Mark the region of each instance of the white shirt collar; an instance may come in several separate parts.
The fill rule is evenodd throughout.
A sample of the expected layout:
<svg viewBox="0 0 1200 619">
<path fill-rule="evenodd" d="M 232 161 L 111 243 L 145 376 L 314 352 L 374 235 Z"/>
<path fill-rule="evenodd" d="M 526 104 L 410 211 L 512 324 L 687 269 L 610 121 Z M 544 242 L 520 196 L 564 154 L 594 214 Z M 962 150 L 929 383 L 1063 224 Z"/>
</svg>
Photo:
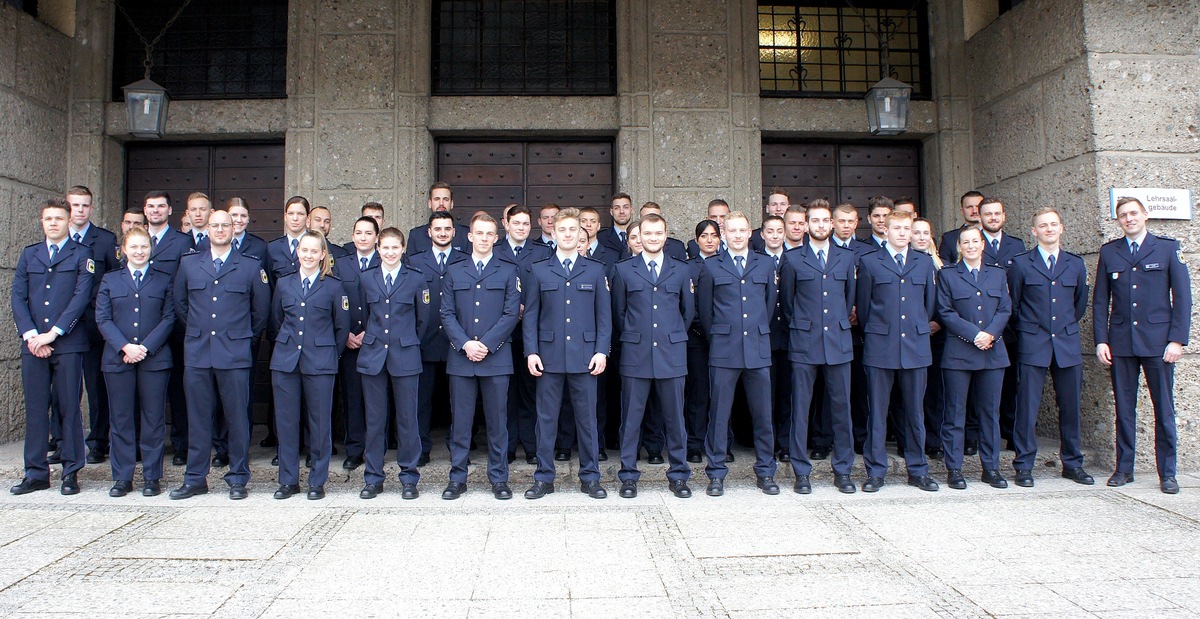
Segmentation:
<svg viewBox="0 0 1200 619">
<path fill-rule="evenodd" d="M 510 248 L 515 255 L 517 248 L 524 248 L 528 242 L 528 238 L 527 240 L 518 244 L 514 243 L 510 236 L 507 240 Z"/>
<path fill-rule="evenodd" d="M 639 255 L 645 265 L 648 269 L 650 260 L 654 260 L 656 264 L 656 268 L 660 270 L 664 264 L 665 260 L 665 253 L 660 251 L 658 255 L 652 258 L 647 252 L 644 251 Z"/>
<path fill-rule="evenodd" d="M 127 266 L 127 270 L 129 271 L 130 275 L 136 279 L 136 273 L 140 271 L 144 277 L 147 273 L 149 268 L 149 264 L 140 268 L 136 268 L 131 265 Z"/>
<path fill-rule="evenodd" d="M 732 249 L 727 249 L 727 253 L 729 254 L 731 258 L 742 257 L 747 263 L 748 261 L 749 250 L 748 248 L 739 253 L 734 252 Z"/>
<path fill-rule="evenodd" d="M 560 265 L 566 260 L 571 260 L 572 266 L 576 265 L 580 259 L 579 255 L 576 251 L 572 251 L 565 254 L 560 250 L 555 251 L 557 260 Z"/>
<path fill-rule="evenodd" d="M 1038 251 L 1043 263 L 1048 263 L 1049 256 L 1053 255 L 1057 261 L 1060 250 L 1056 250 L 1052 253 L 1047 253 L 1039 244 Z"/>
<path fill-rule="evenodd" d="M 884 247 L 894 261 L 896 256 L 898 254 L 904 257 L 906 265 L 907 263 L 907 257 L 908 245 L 902 250 L 898 251 L 889 244 L 891 243 L 885 243 Z"/>
<path fill-rule="evenodd" d="M 368 261 L 368 265 L 373 260 L 376 252 L 373 249 L 368 255 L 364 256 L 356 251 L 356 256 L 361 264 L 361 259 L 366 258 Z"/>
<path fill-rule="evenodd" d="M 1132 239 L 1126 236 L 1127 246 L 1128 249 L 1132 249 L 1132 243 L 1136 242 L 1140 249 L 1144 244 L 1145 240 L 1148 234 L 1148 229 L 1143 229 L 1139 237 Z"/>
<path fill-rule="evenodd" d="M 381 263 L 380 267 L 382 272 L 383 277 L 386 279 L 389 275 L 392 276 L 393 282 L 397 279 L 397 275 L 403 268 L 403 261 L 399 262 L 394 270 L 389 270 Z"/>
<path fill-rule="evenodd" d="M 91 225 L 89 220 L 89 222 L 85 222 L 84 226 L 78 230 L 73 227 L 74 226 L 70 227 L 69 238 L 74 239 L 74 236 L 78 234 L 81 238 L 85 237 L 90 229 Z"/>
<path fill-rule="evenodd" d="M 1003 232 L 1002 231 L 998 234 L 994 236 L 990 235 L 987 231 L 981 229 L 985 244 L 990 246 L 993 240 L 1000 242 L 1002 241 Z"/>
<path fill-rule="evenodd" d="M 485 269 L 490 262 L 494 254 L 490 253 L 485 257 L 481 258 L 483 259 L 478 258 L 472 253 L 470 258 L 473 265 L 477 265 L 478 262 L 482 262 Z"/>
<path fill-rule="evenodd" d="M 227 263 L 232 252 L 232 247 L 230 246 L 221 254 L 211 253 L 212 260 L 221 259 L 223 264 Z M 210 245 L 210 253 L 214 247 Z"/>
</svg>

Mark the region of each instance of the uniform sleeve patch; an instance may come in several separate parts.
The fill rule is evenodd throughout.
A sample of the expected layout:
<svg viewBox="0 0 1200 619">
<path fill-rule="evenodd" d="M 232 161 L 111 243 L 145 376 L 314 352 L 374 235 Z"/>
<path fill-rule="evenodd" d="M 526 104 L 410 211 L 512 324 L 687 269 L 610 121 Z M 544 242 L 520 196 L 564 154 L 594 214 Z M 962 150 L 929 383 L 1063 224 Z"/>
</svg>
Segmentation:
<svg viewBox="0 0 1200 619">
<path fill-rule="evenodd" d="M 95 273 L 95 264 L 93 259 L 86 259 L 86 268 L 89 273 Z"/>
<path fill-rule="evenodd" d="M 268 282 L 268 277 L 266 272 L 265 269 L 260 269 L 260 274 L 262 283 L 266 284 L 270 282 Z"/>
<path fill-rule="evenodd" d="M 341 298 L 342 311 L 349 311 L 349 303 L 348 296 L 343 295 Z"/>
<path fill-rule="evenodd" d="M 611 288 L 609 280 L 606 275 L 605 278 L 605 282 L 606 290 L 611 291 Z"/>
<path fill-rule="evenodd" d="M 428 305 L 430 302 L 430 293 L 429 289 L 424 289 L 422 293 L 422 300 L 423 304 Z"/>
<path fill-rule="evenodd" d="M 695 294 L 695 284 L 693 279 L 689 278 L 689 282 L 690 290 L 692 294 Z"/>
<path fill-rule="evenodd" d="M 516 289 L 518 293 L 522 293 L 522 285 L 519 276 L 516 280 Z"/>
</svg>

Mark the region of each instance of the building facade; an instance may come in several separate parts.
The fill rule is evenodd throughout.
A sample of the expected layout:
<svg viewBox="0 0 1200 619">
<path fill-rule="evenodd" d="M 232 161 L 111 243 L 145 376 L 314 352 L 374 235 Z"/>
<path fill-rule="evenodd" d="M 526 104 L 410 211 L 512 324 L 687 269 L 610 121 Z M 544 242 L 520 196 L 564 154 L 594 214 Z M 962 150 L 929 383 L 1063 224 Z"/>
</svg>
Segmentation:
<svg viewBox="0 0 1200 619">
<path fill-rule="evenodd" d="M 131 0 L 41 0 L 31 12 L 13 0 L 0 6 L 0 220 L 7 224 L 0 278 L 10 281 L 20 248 L 37 238 L 37 202 L 76 183 L 96 190 L 99 222 L 115 228 L 123 208 L 151 187 L 172 189 L 178 216 L 187 190 L 251 199 L 254 232 L 275 237 L 283 198 L 298 193 L 332 209 L 335 239 L 344 242 L 363 202 L 383 202 L 389 222 L 406 229 L 426 216 L 425 190 L 436 179 L 452 183 L 459 215 L 512 202 L 606 206 L 605 195 L 618 190 L 663 205 L 673 235 L 686 239 L 715 196 L 758 218 L 766 186 L 787 186 L 798 201 L 822 196 L 864 207 L 870 195 L 912 195 L 939 230 L 959 224 L 958 196 L 971 188 L 1002 198 L 1008 207 L 1008 231 L 1029 241 L 1032 211 L 1052 205 L 1065 214 L 1065 246 L 1094 267 L 1099 244 L 1120 234 L 1108 209 L 1109 187 L 1175 187 L 1200 195 L 1200 7 L 1183 0 L 1147 4 L 1128 0 L 934 0 L 894 2 L 765 2 L 706 0 L 634 0 L 512 3 L 393 0 L 299 0 L 247 3 L 196 0 L 185 11 L 207 10 L 208 21 L 180 18 L 189 36 L 164 36 L 156 61 L 160 70 L 183 66 L 163 139 L 152 142 L 130 139 L 120 89 L 130 72 L 131 25 L 151 39 L 161 25 Z M 879 78 L 881 23 L 894 28 L 887 59 L 902 79 L 916 87 L 907 132 L 891 138 L 870 135 L 861 90 Z M 1200 466 L 1200 360 L 1188 353 L 1176 372 L 1181 468 Z M 1111 464 L 1114 413 L 1109 378 L 1091 356 L 1085 376 L 1084 441 Z M 16 439 L 23 433 L 16 338 L 0 354 L 0 439 Z M 231 6 L 245 4 L 268 12 L 244 17 L 275 25 L 281 35 L 255 44 L 257 56 L 238 65 L 234 39 L 271 29 L 256 28 L 229 38 Z M 1190 221 L 1151 221 L 1152 231 L 1183 240 L 1189 266 L 1200 229 Z M 1138 454 L 1149 459 L 1153 422 L 1144 396 Z M 500 5 L 530 5 L 517 22 Z M 1053 436 L 1055 415 L 1045 414 L 1038 432 Z M 167 14 L 181 3 L 157 2 Z"/>
</svg>

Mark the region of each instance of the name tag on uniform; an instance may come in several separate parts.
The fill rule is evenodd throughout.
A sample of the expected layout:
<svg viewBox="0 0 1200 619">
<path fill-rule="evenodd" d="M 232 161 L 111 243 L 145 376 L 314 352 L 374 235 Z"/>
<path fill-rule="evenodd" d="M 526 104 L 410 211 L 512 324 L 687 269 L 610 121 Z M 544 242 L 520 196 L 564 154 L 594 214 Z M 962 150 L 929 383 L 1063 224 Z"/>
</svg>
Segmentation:
<svg viewBox="0 0 1200 619">
<path fill-rule="evenodd" d="M 579 290 L 584 291 L 594 291 L 594 285 L 592 284 L 580 284 L 578 287 Z"/>
<path fill-rule="evenodd" d="M 1144 268 L 1148 270 L 1153 269 L 1157 269 L 1161 268 L 1161 264 L 1159 263 L 1149 263 L 1144 266 Z"/>
</svg>

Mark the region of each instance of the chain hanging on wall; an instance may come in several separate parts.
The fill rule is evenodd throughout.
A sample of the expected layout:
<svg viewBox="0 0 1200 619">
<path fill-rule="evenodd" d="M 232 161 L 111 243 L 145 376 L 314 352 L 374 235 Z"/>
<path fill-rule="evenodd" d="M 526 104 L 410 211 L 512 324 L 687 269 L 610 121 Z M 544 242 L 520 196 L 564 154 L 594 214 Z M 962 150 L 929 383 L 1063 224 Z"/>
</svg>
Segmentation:
<svg viewBox="0 0 1200 619">
<path fill-rule="evenodd" d="M 890 61 L 890 47 L 892 39 L 900 27 L 899 23 L 890 17 L 886 17 L 881 19 L 877 18 L 874 24 L 868 20 L 863 10 L 855 6 L 852 0 L 846 0 L 847 6 L 853 10 L 862 21 L 864 28 L 876 38 L 880 48 L 881 72 L 881 78 L 899 77 L 893 73 Z M 905 10 L 906 13 L 911 13 L 921 4 L 922 0 L 915 0 L 912 5 Z"/>
<path fill-rule="evenodd" d="M 125 19 L 132 30 L 145 47 L 145 58 L 143 63 L 145 68 L 144 79 L 150 79 L 150 74 L 153 63 L 152 55 L 154 47 L 178 19 L 190 4 L 192 0 L 184 0 L 179 8 L 153 39 L 148 40 L 136 23 L 119 0 L 113 0 L 115 6 Z"/>
</svg>

